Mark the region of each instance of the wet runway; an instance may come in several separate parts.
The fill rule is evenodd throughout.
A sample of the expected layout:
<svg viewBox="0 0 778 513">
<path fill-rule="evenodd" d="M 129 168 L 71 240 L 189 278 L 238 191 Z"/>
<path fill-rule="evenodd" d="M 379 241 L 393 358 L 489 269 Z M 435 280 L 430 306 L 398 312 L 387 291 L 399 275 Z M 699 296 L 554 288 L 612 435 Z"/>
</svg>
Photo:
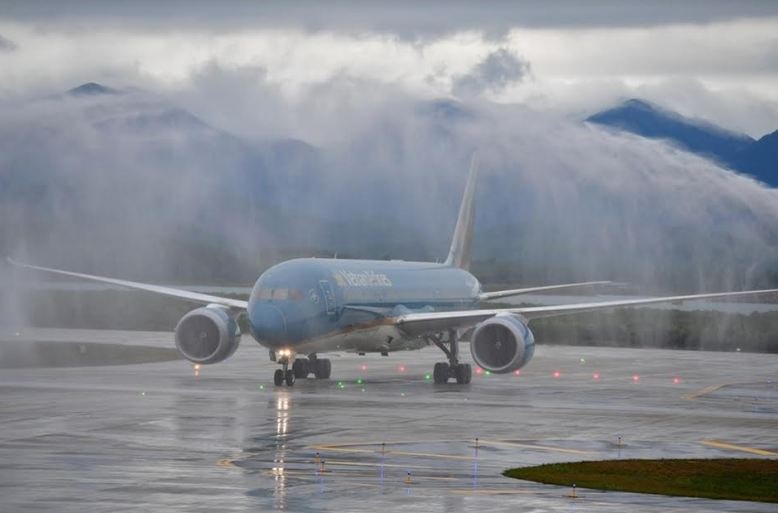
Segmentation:
<svg viewBox="0 0 778 513">
<path fill-rule="evenodd" d="M 550 462 L 613 458 L 670 457 L 778 457 L 778 355 L 540 346 L 533 361 L 516 376 L 474 375 L 472 385 L 434 385 L 427 376 L 442 354 L 434 348 L 388 356 L 333 355 L 333 380 L 301 380 L 291 389 L 273 387 L 267 353 L 247 338 L 232 360 L 201 369 L 198 377 L 189 362 L 170 359 L 171 333 L 39 330 L 16 332 L 0 329 L 0 492 L 2 511 L 336 511 L 415 511 L 438 512 L 482 510 L 519 512 L 726 511 L 774 512 L 776 505 L 578 490 L 578 498 L 569 498 L 570 488 L 528 483 L 501 477 L 504 468 Z M 82 356 L 87 367 L 57 366 L 19 348 L 34 342 L 40 343 L 30 352 L 50 350 L 57 343 L 70 359 L 62 365 L 78 365 Z M 162 361 L 146 364 L 150 354 Z"/>
</svg>

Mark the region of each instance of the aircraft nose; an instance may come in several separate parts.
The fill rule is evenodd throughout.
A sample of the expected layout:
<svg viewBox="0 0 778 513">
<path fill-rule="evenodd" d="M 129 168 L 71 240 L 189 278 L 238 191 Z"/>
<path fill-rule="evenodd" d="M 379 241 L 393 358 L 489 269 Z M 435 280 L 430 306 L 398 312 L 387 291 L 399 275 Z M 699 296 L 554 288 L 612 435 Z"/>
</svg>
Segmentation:
<svg viewBox="0 0 778 513">
<path fill-rule="evenodd" d="M 262 303 L 255 306 L 251 313 L 250 317 L 252 330 L 256 338 L 266 342 L 277 343 L 281 343 L 285 341 L 287 336 L 287 327 L 285 317 L 283 313 L 277 306 L 266 303 Z"/>
</svg>

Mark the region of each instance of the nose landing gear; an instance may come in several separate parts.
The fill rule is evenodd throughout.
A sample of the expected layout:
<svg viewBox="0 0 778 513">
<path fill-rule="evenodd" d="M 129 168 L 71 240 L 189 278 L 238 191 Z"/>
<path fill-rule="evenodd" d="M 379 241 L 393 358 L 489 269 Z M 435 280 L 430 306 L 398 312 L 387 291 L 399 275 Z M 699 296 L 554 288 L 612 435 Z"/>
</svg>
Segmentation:
<svg viewBox="0 0 778 513">
<path fill-rule="evenodd" d="M 295 377 L 293 371 L 289 370 L 285 371 L 281 369 L 277 369 L 274 374 L 274 384 L 277 386 L 282 386 L 285 382 L 289 386 L 293 386 L 295 382 Z"/>
<path fill-rule="evenodd" d="M 277 369 L 274 374 L 274 382 L 275 386 L 282 386 L 285 382 L 287 386 L 293 386 L 295 382 L 295 375 L 292 369 L 288 369 L 288 360 L 281 361 L 282 365 L 282 369 Z"/>
<path fill-rule="evenodd" d="M 318 379 L 329 379 L 331 374 L 331 361 L 328 359 L 318 359 L 315 353 L 310 354 L 307 358 L 294 358 L 295 355 L 288 350 L 282 350 L 277 353 L 277 362 L 281 364 L 282 368 L 275 371 L 274 376 L 274 384 L 281 387 L 284 383 L 288 386 L 293 386 L 297 379 L 305 379 L 312 373 Z M 289 363 L 292 362 L 291 369 Z"/>
<path fill-rule="evenodd" d="M 441 337 L 437 335 L 429 335 L 428 339 L 444 352 L 448 358 L 449 362 L 439 362 L 435 364 L 433 371 L 433 381 L 437 384 L 443 384 L 448 382 L 450 378 L 455 378 L 458 384 L 470 384 L 472 376 L 472 371 L 471 364 L 459 363 L 459 351 L 457 334 L 455 330 L 449 330 L 447 340 L 443 341 Z M 449 347 L 445 347 L 447 343 Z"/>
</svg>

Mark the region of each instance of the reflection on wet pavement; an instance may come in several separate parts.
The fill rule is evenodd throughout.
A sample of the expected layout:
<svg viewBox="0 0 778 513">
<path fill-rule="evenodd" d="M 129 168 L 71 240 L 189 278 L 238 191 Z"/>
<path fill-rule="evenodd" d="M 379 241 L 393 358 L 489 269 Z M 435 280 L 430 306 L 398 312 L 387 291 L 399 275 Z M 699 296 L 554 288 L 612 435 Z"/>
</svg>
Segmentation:
<svg viewBox="0 0 778 513">
<path fill-rule="evenodd" d="M 511 480 L 500 475 L 506 467 L 554 462 L 614 458 L 682 457 L 778 457 L 778 355 L 764 355 L 599 348 L 539 347 L 536 359 L 517 376 L 475 375 L 472 385 L 434 385 L 424 378 L 440 355 L 433 349 L 382 358 L 333 354 L 333 381 L 300 380 L 292 389 L 272 386 L 272 366 L 261 349 L 247 344 L 230 361 L 194 371 L 187 362 L 172 361 L 103 367 L 4 369 L 0 375 L 0 483 L 4 511 L 115 511 L 125 509 L 163 511 L 407 511 L 470 511 L 475 508 L 496 511 L 774 511 L 774 505 L 578 490 L 576 499 L 569 497 L 571 489 Z M 169 334 L 110 332 L 62 332 L 62 341 L 167 348 L 173 345 Z"/>
</svg>

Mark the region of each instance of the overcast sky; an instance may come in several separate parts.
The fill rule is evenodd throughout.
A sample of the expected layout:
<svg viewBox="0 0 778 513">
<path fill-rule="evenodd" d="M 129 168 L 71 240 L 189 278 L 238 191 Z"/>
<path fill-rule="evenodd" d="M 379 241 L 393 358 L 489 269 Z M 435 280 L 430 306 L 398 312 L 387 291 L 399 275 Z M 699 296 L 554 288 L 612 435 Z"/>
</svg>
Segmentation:
<svg viewBox="0 0 778 513">
<path fill-rule="evenodd" d="M 571 2 L 391 2 L 365 6 L 365 2 L 203 2 L 7 1 L 0 1 L 0 99 L 8 101 L 54 93 L 87 81 L 187 95 L 213 69 L 241 74 L 247 87 L 263 87 L 293 103 L 335 80 L 355 81 L 424 98 L 447 97 L 522 103 L 540 111 L 549 111 L 571 117 L 581 117 L 630 97 L 642 97 L 688 115 L 703 118 L 756 137 L 778 129 L 778 1 L 634 2 L 581 1 Z"/>
</svg>

